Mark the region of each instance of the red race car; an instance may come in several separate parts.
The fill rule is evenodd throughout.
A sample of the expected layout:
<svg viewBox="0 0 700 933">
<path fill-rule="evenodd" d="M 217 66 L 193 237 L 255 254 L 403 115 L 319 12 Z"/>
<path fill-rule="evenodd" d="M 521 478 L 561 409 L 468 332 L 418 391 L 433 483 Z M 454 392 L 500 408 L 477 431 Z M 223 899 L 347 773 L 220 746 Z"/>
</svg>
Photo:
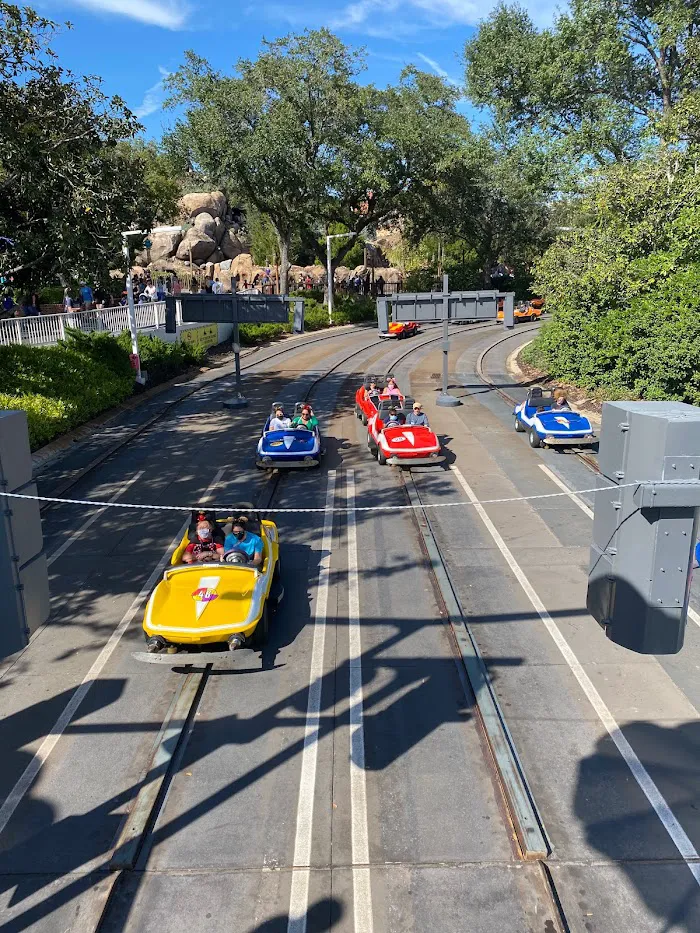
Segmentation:
<svg viewBox="0 0 700 933">
<path fill-rule="evenodd" d="M 380 400 L 385 399 L 389 400 L 393 398 L 397 405 L 402 405 L 405 397 L 400 394 L 391 394 L 383 391 L 390 377 L 385 375 L 375 374 L 368 374 L 363 381 L 363 385 L 357 390 L 355 398 L 355 415 L 362 420 L 363 425 L 367 425 L 369 419 L 376 414 L 378 406 Z"/>
<path fill-rule="evenodd" d="M 418 324 L 413 321 L 409 322 L 393 322 L 389 323 L 388 331 L 380 332 L 378 336 L 385 338 L 395 338 L 400 339 L 416 335 L 418 332 Z"/>
<path fill-rule="evenodd" d="M 405 397 L 400 406 L 394 399 L 380 399 L 378 411 L 369 419 L 367 445 L 380 464 L 386 464 L 403 466 L 432 465 L 444 461 L 440 443 L 434 432 L 429 427 L 405 425 L 405 420 L 413 404 L 413 399 Z M 390 408 L 395 408 L 399 424 L 389 426 Z"/>
</svg>

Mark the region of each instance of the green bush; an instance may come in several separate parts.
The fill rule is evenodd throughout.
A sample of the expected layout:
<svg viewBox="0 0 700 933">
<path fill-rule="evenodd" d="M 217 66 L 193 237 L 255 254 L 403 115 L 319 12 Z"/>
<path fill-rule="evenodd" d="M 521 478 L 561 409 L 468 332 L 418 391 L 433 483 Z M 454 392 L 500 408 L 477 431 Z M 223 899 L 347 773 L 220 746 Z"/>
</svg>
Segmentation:
<svg viewBox="0 0 700 933">
<path fill-rule="evenodd" d="M 65 402 L 37 394 L 14 394 L 0 393 L 0 409 L 7 410 L 23 410 L 27 413 L 30 445 L 33 450 L 47 443 L 59 434 L 69 429 L 70 421 Z"/>
<path fill-rule="evenodd" d="M 62 304 L 64 295 L 64 289 L 60 286 L 48 286 L 40 289 L 38 293 L 40 304 Z"/>
<path fill-rule="evenodd" d="M 0 408 L 20 407 L 28 412 L 33 446 L 45 442 L 66 430 L 76 427 L 105 410 L 125 400 L 133 392 L 133 372 L 117 374 L 109 366 L 65 345 L 51 347 L 33 347 L 22 345 L 0 346 Z"/>
<path fill-rule="evenodd" d="M 596 392 L 600 397 L 680 400 L 700 405 L 700 197 L 695 160 L 688 154 L 660 151 L 635 163 L 612 166 L 593 177 L 580 206 L 579 223 L 572 236 L 567 235 L 553 244 L 535 265 L 535 289 L 545 296 L 554 319 L 543 327 L 538 339 L 523 352 L 525 360 L 559 378 Z"/>
<path fill-rule="evenodd" d="M 249 324 L 241 325 L 239 329 L 241 346 L 252 346 L 264 343 L 291 331 L 291 324 L 262 323 L 260 324 Z"/>
<path fill-rule="evenodd" d="M 108 366 L 115 375 L 133 380 L 134 374 L 130 361 L 131 345 L 128 341 L 128 349 L 116 338 L 110 334 L 97 332 L 85 333 L 76 329 L 66 328 L 66 338 L 62 343 L 65 347 L 83 354 L 94 361 Z"/>
<path fill-rule="evenodd" d="M 204 360 L 206 352 L 201 346 L 184 343 L 169 343 L 154 335 L 140 335 L 138 343 L 142 370 L 148 372 L 149 384 L 154 385 L 172 378 L 191 366 L 200 365 Z M 128 332 L 124 331 L 117 339 L 119 346 L 126 350 L 128 355 L 131 351 L 131 340 Z"/>
</svg>

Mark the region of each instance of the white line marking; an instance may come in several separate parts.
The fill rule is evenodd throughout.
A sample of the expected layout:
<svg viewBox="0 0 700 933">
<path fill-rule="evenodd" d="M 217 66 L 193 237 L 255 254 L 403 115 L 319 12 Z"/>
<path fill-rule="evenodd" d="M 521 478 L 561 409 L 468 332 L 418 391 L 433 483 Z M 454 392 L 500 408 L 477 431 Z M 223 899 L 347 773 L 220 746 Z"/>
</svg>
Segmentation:
<svg viewBox="0 0 700 933">
<path fill-rule="evenodd" d="M 698 860 L 700 856 L 665 799 L 624 735 L 610 711 L 542 602 L 488 515 L 458 468 L 451 466 L 452 470 L 466 494 L 472 503 L 499 550 L 550 634 L 641 789 L 644 793 L 696 881 L 700 886 L 700 864 L 687 860 Z"/>
<path fill-rule="evenodd" d="M 593 511 L 579 496 L 575 495 L 572 491 L 549 467 L 544 464 L 539 464 L 540 469 L 563 491 L 568 493 L 571 500 L 586 514 L 588 518 L 593 519 L 594 515 Z"/>
<path fill-rule="evenodd" d="M 355 498 L 355 479 L 353 470 L 348 470 L 346 478 L 348 515 L 347 523 L 348 553 L 348 618 L 349 640 L 349 681 L 350 771 L 353 895 L 354 905 L 354 933 L 373 933 L 373 921 L 367 812 L 364 735 L 363 722 L 363 697 L 361 627 L 356 516 L 354 512 Z"/>
<path fill-rule="evenodd" d="M 322 687 L 333 528 L 333 508 L 336 473 L 329 470 L 324 521 L 317 588 L 311 665 L 309 675 L 309 688 L 297 810 L 297 817 L 289 915 L 287 933 L 306 933 L 307 921 L 314 806 Z"/>
<path fill-rule="evenodd" d="M 562 490 L 569 493 L 572 501 L 592 520 L 594 519 L 594 512 L 587 504 L 571 491 L 571 490 L 558 476 L 544 464 L 539 464 L 541 470 Z M 689 604 L 687 614 L 696 625 L 700 628 L 700 616 Z"/>
<path fill-rule="evenodd" d="M 170 544 L 139 593 L 136 597 L 85 676 L 61 714 L 38 749 L 0 808 L 0 833 L 2 833 L 25 795 L 29 789 L 88 693 L 92 685 L 98 678 L 127 628 L 141 608 L 144 601 L 161 575 L 173 551 L 180 541 L 189 523 L 188 519 Z M 219 482 L 224 472 L 223 467 L 217 473 L 202 498 L 202 502 L 206 501 L 210 493 Z"/>
<path fill-rule="evenodd" d="M 50 567 L 70 546 L 75 541 L 105 512 L 106 506 L 99 509 L 89 518 L 65 541 L 54 552 L 51 556 L 47 558 L 47 566 Z M 142 476 L 144 471 L 140 470 L 116 492 L 109 502 L 113 503 L 135 483 Z"/>
</svg>

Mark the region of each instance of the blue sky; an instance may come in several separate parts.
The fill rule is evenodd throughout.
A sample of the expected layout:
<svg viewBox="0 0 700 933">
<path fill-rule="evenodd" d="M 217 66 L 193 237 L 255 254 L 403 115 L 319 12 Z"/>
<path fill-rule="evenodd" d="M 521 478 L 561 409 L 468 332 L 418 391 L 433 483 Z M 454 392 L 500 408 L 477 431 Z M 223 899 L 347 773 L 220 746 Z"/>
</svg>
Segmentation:
<svg viewBox="0 0 700 933">
<path fill-rule="evenodd" d="M 293 31 L 328 26 L 350 44 L 367 49 L 367 79 L 381 86 L 395 81 L 404 65 L 411 63 L 426 70 L 432 70 L 458 84 L 464 79 L 461 58 L 465 40 L 474 33 L 474 28 L 496 4 L 496 0 L 308 0 L 292 3 L 282 0 L 244 0 L 240 3 L 220 0 L 26 0 L 46 16 L 60 22 L 71 21 L 73 30 L 62 30 L 52 43 L 64 66 L 79 74 L 100 75 L 106 94 L 119 94 L 139 117 L 149 137 L 158 138 L 173 122 L 173 114 L 162 111 L 163 77 L 178 67 L 187 48 L 207 58 L 215 68 L 229 72 L 239 57 L 255 58 L 263 38 L 271 39 Z M 549 22 L 556 4 L 547 0 L 520 0 L 540 26 Z"/>
</svg>

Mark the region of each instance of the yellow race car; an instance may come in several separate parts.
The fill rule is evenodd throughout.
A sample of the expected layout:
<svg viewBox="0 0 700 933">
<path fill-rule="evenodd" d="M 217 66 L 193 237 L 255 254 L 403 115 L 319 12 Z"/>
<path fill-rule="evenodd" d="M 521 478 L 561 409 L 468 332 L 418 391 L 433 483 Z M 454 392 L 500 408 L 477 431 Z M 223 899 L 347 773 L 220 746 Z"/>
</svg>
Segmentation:
<svg viewBox="0 0 700 933">
<path fill-rule="evenodd" d="M 151 595 L 146 607 L 143 622 L 147 651 L 152 654 L 173 654 L 182 649 L 226 643 L 231 651 L 242 647 L 261 648 L 267 640 L 270 608 L 278 604 L 283 594 L 280 575 L 279 538 L 276 523 L 251 515 L 235 516 L 235 525 L 245 522 L 245 536 L 249 543 L 262 541 L 262 563 L 255 567 L 230 538 L 234 517 L 218 518 L 211 512 L 193 512 L 192 522 L 172 556 L 169 567 Z M 193 563 L 183 563 L 183 556 L 192 550 L 197 539 L 196 528 L 204 520 L 210 522 L 213 532 L 210 560 L 198 562 L 192 552 Z"/>
</svg>

